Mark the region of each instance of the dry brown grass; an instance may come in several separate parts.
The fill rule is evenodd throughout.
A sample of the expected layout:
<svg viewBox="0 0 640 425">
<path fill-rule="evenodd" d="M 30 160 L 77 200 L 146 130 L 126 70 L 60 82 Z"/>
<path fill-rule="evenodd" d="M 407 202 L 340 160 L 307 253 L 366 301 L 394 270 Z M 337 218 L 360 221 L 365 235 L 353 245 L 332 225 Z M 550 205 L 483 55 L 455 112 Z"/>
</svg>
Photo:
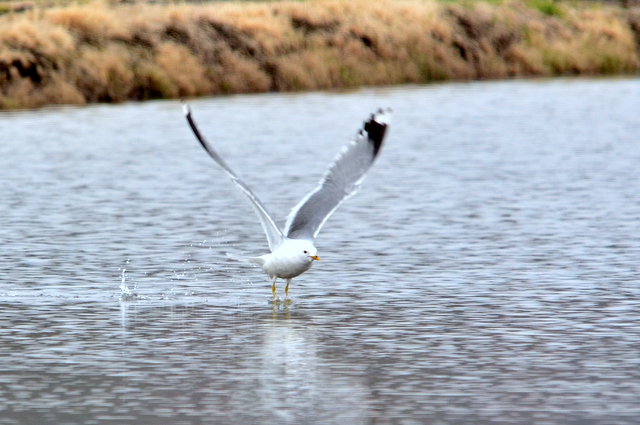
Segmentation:
<svg viewBox="0 0 640 425">
<path fill-rule="evenodd" d="M 26 108 L 55 103 L 115 102 L 133 99 L 188 97 L 209 94 L 324 89 L 454 79 L 458 80 L 577 74 L 639 73 L 640 69 L 640 11 L 607 6 L 578 8 L 570 3 L 561 3 L 550 16 L 517 1 L 498 3 L 463 2 L 459 4 L 417 0 L 384 0 L 373 2 L 361 0 L 314 0 L 305 2 L 229 3 L 152 5 L 148 4 L 119 5 L 102 2 L 6 14 L 0 17 L 0 108 Z"/>
</svg>

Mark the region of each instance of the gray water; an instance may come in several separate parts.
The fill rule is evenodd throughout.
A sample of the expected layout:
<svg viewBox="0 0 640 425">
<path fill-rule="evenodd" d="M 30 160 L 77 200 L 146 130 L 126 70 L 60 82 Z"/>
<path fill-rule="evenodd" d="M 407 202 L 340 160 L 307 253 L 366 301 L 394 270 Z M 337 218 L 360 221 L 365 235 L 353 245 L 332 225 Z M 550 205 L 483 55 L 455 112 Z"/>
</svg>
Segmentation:
<svg viewBox="0 0 640 425">
<path fill-rule="evenodd" d="M 316 243 L 321 261 L 291 284 L 292 303 L 270 303 L 270 285 L 259 269 L 228 259 L 224 253 L 266 254 L 267 242 L 249 203 L 198 145 L 184 121 L 179 102 L 166 101 L 0 113 L 0 282 L 0 425 L 9 424 L 511 424 L 631 424 L 640 422 L 640 79 L 606 79 L 491 82 L 371 89 L 347 93 L 270 94 L 192 100 L 195 119 L 229 164 L 250 184 L 281 224 L 292 206 L 313 187 L 334 155 L 373 109 L 387 105 L 396 111 L 387 143 L 359 193 L 341 206 L 325 225 Z"/>
</svg>

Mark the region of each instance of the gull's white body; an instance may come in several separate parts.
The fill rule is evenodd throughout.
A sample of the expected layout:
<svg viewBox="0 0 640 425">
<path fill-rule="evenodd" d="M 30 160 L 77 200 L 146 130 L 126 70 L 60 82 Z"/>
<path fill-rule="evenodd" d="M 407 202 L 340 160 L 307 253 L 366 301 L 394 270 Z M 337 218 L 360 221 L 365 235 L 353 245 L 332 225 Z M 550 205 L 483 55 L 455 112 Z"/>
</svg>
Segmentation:
<svg viewBox="0 0 640 425">
<path fill-rule="evenodd" d="M 260 220 L 272 252 L 258 257 L 240 258 L 227 254 L 232 257 L 260 265 L 272 281 L 272 291 L 275 299 L 276 295 L 275 283 L 278 278 L 287 280 L 285 291 L 287 296 L 290 280 L 309 270 L 315 260 L 319 260 L 316 249 L 313 243 L 324 222 L 342 202 L 357 191 L 367 171 L 377 156 L 382 145 L 388 126 L 391 110 L 379 111 L 372 115 L 355 137 L 338 154 L 316 188 L 312 191 L 293 208 L 288 218 L 283 233 L 277 225 L 262 203 L 246 184 L 238 177 L 201 135 L 191 116 L 190 108 L 185 104 L 185 115 L 189 124 L 197 139 L 208 153 L 222 168 L 250 200 Z"/>
<path fill-rule="evenodd" d="M 311 242 L 304 240 L 286 239 L 281 246 L 277 248 L 274 252 L 258 257 L 256 263 L 260 264 L 263 270 L 272 280 L 277 278 L 286 279 L 291 279 L 298 276 L 310 269 L 315 259 L 317 259 L 316 249 Z"/>
</svg>

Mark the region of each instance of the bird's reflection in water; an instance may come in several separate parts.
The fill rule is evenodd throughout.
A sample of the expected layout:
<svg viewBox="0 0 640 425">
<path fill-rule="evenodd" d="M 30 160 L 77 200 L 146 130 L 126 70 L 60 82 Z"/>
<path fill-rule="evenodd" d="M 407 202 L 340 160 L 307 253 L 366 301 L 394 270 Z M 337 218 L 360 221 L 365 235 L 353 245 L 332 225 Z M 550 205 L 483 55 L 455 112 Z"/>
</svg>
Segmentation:
<svg viewBox="0 0 640 425">
<path fill-rule="evenodd" d="M 199 375 L 191 377 L 200 383 L 194 387 L 191 379 L 176 384 L 164 383 L 170 387 L 184 385 L 187 391 L 185 408 L 196 405 L 219 414 L 220 409 L 246 419 L 266 418 L 269 423 L 285 423 L 361 424 L 371 417 L 371 396 L 360 374 L 345 375 L 345 369 L 341 367 L 342 353 L 335 351 L 335 344 L 323 339 L 321 328 L 317 328 L 312 316 L 300 312 L 294 303 L 279 302 L 266 307 L 239 309 L 198 304 L 180 305 L 122 301 L 119 312 L 122 365 L 135 369 L 136 364 L 153 364 L 162 369 L 178 359 L 184 359 L 184 353 L 192 353 L 185 364 L 192 370 L 197 370 Z"/>
<path fill-rule="evenodd" d="M 273 304 L 272 317 L 264 321 L 261 327 L 263 334 L 260 374 L 258 394 L 265 408 L 269 407 L 275 416 L 286 423 L 307 419 L 325 423 L 348 423 L 352 424 L 365 423 L 368 416 L 366 387 L 355 377 L 340 376 L 338 371 L 332 370 L 329 361 L 318 354 L 321 349 L 317 333 L 311 320 L 297 312 L 294 305 L 287 303 Z"/>
</svg>

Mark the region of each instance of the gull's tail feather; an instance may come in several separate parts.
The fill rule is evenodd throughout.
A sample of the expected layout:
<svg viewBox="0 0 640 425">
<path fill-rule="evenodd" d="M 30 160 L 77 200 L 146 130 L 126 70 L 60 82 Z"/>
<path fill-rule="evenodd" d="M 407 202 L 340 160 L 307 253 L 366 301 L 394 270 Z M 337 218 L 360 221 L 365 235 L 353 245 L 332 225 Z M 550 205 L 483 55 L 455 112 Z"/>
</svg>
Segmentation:
<svg viewBox="0 0 640 425">
<path fill-rule="evenodd" d="M 234 260 L 248 263 L 255 264 L 261 266 L 264 264 L 264 259 L 260 257 L 248 257 L 235 254 L 228 252 L 225 254 L 230 258 Z"/>
</svg>

